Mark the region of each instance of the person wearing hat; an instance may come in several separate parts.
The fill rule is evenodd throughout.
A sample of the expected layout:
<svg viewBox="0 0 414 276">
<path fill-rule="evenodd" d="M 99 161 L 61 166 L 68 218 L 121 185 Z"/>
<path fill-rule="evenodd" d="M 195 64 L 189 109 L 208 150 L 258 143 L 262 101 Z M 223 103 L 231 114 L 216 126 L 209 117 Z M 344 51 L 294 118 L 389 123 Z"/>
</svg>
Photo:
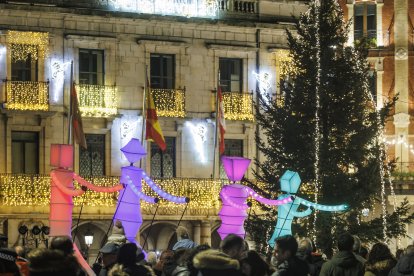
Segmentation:
<svg viewBox="0 0 414 276">
<path fill-rule="evenodd" d="M 20 272 L 18 267 L 16 264 L 17 255 L 15 251 L 7 248 L 0 248 L 0 275 L 16 275 L 20 276 Z"/>
<path fill-rule="evenodd" d="M 99 273 L 99 276 L 107 276 L 110 269 L 115 265 L 117 261 L 117 257 L 120 247 L 120 245 L 116 243 L 107 243 L 106 245 L 101 248 L 99 252 L 102 254 L 102 266 L 103 266 Z"/>
<path fill-rule="evenodd" d="M 175 243 L 172 250 L 175 251 L 179 249 L 191 249 L 196 247 L 198 245 L 193 241 L 191 240 L 187 231 L 186 228 L 182 227 L 183 226 L 178 226 L 177 230 L 176 228 L 177 240 L 178 240 L 177 243 Z"/>
</svg>

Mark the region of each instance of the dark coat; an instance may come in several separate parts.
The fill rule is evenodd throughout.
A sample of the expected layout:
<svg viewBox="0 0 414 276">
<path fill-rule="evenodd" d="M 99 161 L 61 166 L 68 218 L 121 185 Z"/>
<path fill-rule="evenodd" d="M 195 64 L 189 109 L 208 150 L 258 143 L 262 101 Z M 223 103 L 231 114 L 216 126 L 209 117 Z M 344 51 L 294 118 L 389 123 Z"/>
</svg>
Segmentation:
<svg viewBox="0 0 414 276">
<path fill-rule="evenodd" d="M 401 257 L 394 268 L 390 271 L 389 276 L 414 276 L 414 252 L 410 253 L 402 256 Z"/>
<path fill-rule="evenodd" d="M 277 271 L 272 274 L 272 276 L 306 276 L 309 274 L 309 270 L 308 263 L 300 259 L 296 256 L 295 256 L 283 262 L 277 266 L 276 270 Z"/>
<path fill-rule="evenodd" d="M 332 259 L 323 264 L 321 271 L 320 276 L 364 276 L 364 266 L 355 256 L 352 252 L 344 251 L 340 251 L 334 255 Z"/>
<path fill-rule="evenodd" d="M 379 261 L 372 264 L 367 262 L 365 264 L 365 272 L 364 276 L 388 276 L 389 273 L 391 269 L 395 266 L 397 262 L 396 260 L 392 258 L 384 260 L 380 261 Z"/>
</svg>

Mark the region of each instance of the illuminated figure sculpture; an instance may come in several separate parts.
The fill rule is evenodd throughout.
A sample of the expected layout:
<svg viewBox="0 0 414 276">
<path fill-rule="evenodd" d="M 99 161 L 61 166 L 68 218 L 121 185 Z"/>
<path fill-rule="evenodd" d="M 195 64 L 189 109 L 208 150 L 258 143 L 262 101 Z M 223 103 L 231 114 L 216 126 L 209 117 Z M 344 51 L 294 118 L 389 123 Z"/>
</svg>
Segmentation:
<svg viewBox="0 0 414 276">
<path fill-rule="evenodd" d="M 120 190 L 124 187 L 121 185 L 117 185 L 113 187 L 101 187 L 93 185 L 80 177 L 70 170 L 73 166 L 73 145 L 56 144 L 52 144 L 51 148 L 50 165 L 58 168 L 51 170 L 51 186 L 50 207 L 49 222 L 50 230 L 49 237 L 60 236 L 64 235 L 71 237 L 72 219 L 73 197 L 83 195 L 87 189 L 99 192 L 115 192 Z M 96 275 L 94 273 L 77 248 L 76 244 L 74 244 L 74 253 L 82 267 L 90 275 Z M 73 180 L 77 181 L 82 187 L 82 189 L 76 190 L 73 184 Z"/>
<path fill-rule="evenodd" d="M 247 198 L 251 197 L 259 202 L 269 205 L 279 205 L 286 204 L 293 201 L 289 196 L 279 200 L 272 200 L 264 198 L 256 193 L 253 189 L 240 184 L 224 185 L 220 193 L 220 197 L 222 201 L 222 207 L 218 215 L 219 215 L 222 222 L 221 225 L 217 231 L 223 240 L 228 234 L 235 234 L 243 238 L 245 237 L 244 222 L 247 216 L 246 210 L 252 205 L 247 203 L 246 202 Z M 252 160 L 240 157 L 233 157 L 223 156 L 221 160 L 227 176 L 233 183 L 241 180 L 251 161 Z"/>
<path fill-rule="evenodd" d="M 113 219 L 115 223 L 118 220 L 122 222 L 127 240 L 134 243 L 137 243 L 135 239 L 142 223 L 142 217 L 140 209 L 140 201 L 141 199 L 149 203 L 158 203 L 158 198 L 148 196 L 142 193 L 142 179 L 149 185 L 151 189 L 161 197 L 169 201 L 177 203 L 188 203 L 190 198 L 184 197 L 180 197 L 174 196 L 166 192 L 156 185 L 142 169 L 134 166 L 133 164 L 146 156 L 145 150 L 138 139 L 133 138 L 121 149 L 131 166 L 121 167 L 121 183 L 125 184 L 125 189 L 120 192 L 118 199 L 116 212 Z"/>
<path fill-rule="evenodd" d="M 278 197 L 279 200 L 282 200 L 286 198 L 291 198 L 294 194 L 294 201 L 288 204 L 279 207 L 277 220 L 276 227 L 272 236 L 268 243 L 272 247 L 274 247 L 275 241 L 278 237 L 286 235 L 292 235 L 291 226 L 292 222 L 295 217 L 299 217 L 300 218 L 305 217 L 311 214 L 313 210 L 311 208 L 322 211 L 326 211 L 333 212 L 343 211 L 347 209 L 347 205 L 344 204 L 340 205 L 323 205 L 311 202 L 301 198 L 295 195 L 299 189 L 300 183 L 301 185 L 301 180 L 297 172 L 287 170 L 282 176 L 280 180 L 281 190 L 286 193 Z M 307 209 L 303 211 L 297 211 L 300 205 L 303 205 L 307 207 Z"/>
</svg>

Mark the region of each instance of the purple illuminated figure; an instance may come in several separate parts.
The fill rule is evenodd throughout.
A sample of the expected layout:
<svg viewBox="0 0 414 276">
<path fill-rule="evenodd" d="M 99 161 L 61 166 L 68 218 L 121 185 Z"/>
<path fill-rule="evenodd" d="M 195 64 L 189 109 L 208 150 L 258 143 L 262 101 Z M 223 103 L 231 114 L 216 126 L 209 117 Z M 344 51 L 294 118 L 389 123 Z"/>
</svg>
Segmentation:
<svg viewBox="0 0 414 276">
<path fill-rule="evenodd" d="M 131 242 L 136 243 L 135 237 L 139 230 L 142 223 L 142 216 L 140 210 L 140 201 L 141 199 L 149 203 L 156 203 L 160 199 L 145 195 L 142 191 L 142 178 L 149 185 L 151 189 L 164 199 L 177 203 L 188 203 L 190 198 L 184 197 L 178 197 L 170 194 L 158 187 L 142 169 L 134 166 L 133 164 L 146 156 L 146 152 L 138 139 L 133 138 L 121 150 L 130 163 L 130 166 L 122 167 L 121 170 L 121 183 L 123 183 L 125 187 L 119 194 L 116 212 L 113 219 L 115 223 L 118 219 L 122 222 L 127 240 Z"/>
<path fill-rule="evenodd" d="M 220 197 L 222 201 L 222 207 L 219 213 L 222 222 L 221 225 L 217 231 L 223 240 L 227 235 L 232 233 L 244 238 L 245 234 L 244 226 L 244 222 L 247 216 L 246 210 L 251 206 L 246 202 L 248 197 L 251 197 L 261 203 L 274 206 L 275 205 L 280 205 L 292 202 L 290 196 L 280 200 L 273 200 L 264 198 L 256 193 L 253 189 L 240 184 L 224 185 L 220 193 Z M 233 182 L 240 181 L 245 173 L 251 161 L 252 160 L 240 157 L 234 157 L 222 156 L 222 162 L 226 173 L 229 180 Z"/>
</svg>

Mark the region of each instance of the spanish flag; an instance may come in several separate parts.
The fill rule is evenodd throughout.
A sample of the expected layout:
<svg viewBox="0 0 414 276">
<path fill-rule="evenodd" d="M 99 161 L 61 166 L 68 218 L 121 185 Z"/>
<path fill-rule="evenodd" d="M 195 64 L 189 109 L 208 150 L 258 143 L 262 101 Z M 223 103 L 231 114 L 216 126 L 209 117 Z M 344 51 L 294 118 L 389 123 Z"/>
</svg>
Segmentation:
<svg viewBox="0 0 414 276">
<path fill-rule="evenodd" d="M 166 149 L 166 144 L 158 119 L 154 102 L 149 85 L 148 78 L 147 81 L 147 93 L 146 102 L 147 100 L 146 109 L 146 140 L 152 141 L 156 143 L 160 148 L 163 151 L 167 150 Z"/>
<path fill-rule="evenodd" d="M 85 149 L 87 149 L 87 145 L 83 128 L 81 113 L 79 107 L 78 99 L 75 86 L 75 83 L 72 82 L 71 87 L 71 96 L 70 94 L 71 100 L 71 115 L 73 135 L 77 144 L 78 144 Z"/>
</svg>

